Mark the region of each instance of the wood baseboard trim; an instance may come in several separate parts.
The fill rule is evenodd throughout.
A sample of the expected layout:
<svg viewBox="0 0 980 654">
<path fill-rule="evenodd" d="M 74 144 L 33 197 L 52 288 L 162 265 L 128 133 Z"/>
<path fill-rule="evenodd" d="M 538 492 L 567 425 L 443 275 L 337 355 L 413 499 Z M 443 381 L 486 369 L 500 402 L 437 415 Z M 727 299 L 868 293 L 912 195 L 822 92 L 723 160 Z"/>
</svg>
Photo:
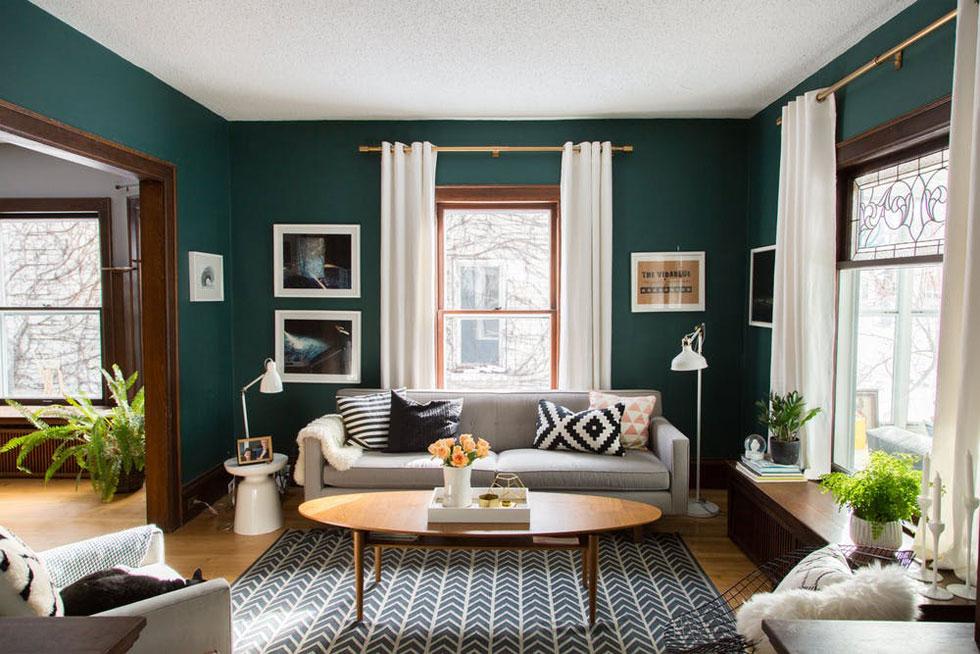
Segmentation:
<svg viewBox="0 0 980 654">
<path fill-rule="evenodd" d="M 726 489 L 728 486 L 728 478 L 731 468 L 728 463 L 728 459 L 718 458 L 714 458 L 708 459 L 702 458 L 701 463 L 701 487 L 709 489 Z M 696 464 L 692 459 L 690 471 L 690 486 L 693 490 L 695 484 Z"/>
<path fill-rule="evenodd" d="M 182 516 L 184 525 L 203 510 L 204 506 L 201 502 L 212 504 L 222 497 L 227 493 L 230 476 L 225 470 L 223 464 L 218 464 L 182 486 L 181 496 L 182 502 Z"/>
</svg>

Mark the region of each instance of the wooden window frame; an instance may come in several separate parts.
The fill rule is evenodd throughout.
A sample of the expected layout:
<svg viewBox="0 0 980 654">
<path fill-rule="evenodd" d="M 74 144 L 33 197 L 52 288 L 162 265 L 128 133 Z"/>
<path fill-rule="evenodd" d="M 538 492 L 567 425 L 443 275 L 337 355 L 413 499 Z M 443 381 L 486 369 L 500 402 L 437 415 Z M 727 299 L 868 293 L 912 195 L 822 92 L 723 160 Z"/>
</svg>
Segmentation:
<svg viewBox="0 0 980 654">
<path fill-rule="evenodd" d="M 451 315 L 483 315 L 518 316 L 522 315 L 549 316 L 551 320 L 551 358 L 550 389 L 557 389 L 559 364 L 561 235 L 560 226 L 560 187 L 556 185 L 508 185 L 486 186 L 459 185 L 455 186 L 437 186 L 436 192 L 437 236 L 436 261 L 437 286 L 436 341 L 436 378 L 438 388 L 445 388 L 444 362 L 445 317 Z M 477 210 L 498 209 L 502 207 L 528 209 L 545 209 L 551 212 L 551 259 L 550 308 L 527 310 L 477 310 L 447 309 L 445 301 L 444 232 L 444 214 L 446 209 L 473 209 Z"/>
<path fill-rule="evenodd" d="M 834 372 L 831 408 L 831 428 L 830 459 L 833 470 L 849 472 L 834 461 L 837 437 L 836 411 L 838 354 L 840 333 L 840 293 L 841 271 L 859 268 L 876 268 L 919 264 L 924 265 L 942 263 L 943 255 L 931 255 L 885 259 L 851 260 L 852 189 L 855 179 L 873 170 L 893 165 L 948 147 L 949 143 L 951 108 L 951 96 L 947 95 L 881 125 L 838 143 L 836 147 L 836 197 L 837 255 L 834 304 L 835 322 L 833 364 Z"/>
<path fill-rule="evenodd" d="M 110 198 L 0 198 L 0 220 L 15 219 L 45 219 L 64 216 L 70 218 L 72 214 L 94 214 L 99 223 L 100 236 L 101 301 L 99 306 L 101 359 L 102 367 L 112 360 L 115 344 L 112 335 L 112 295 L 109 291 L 112 283 L 108 269 L 111 265 L 112 219 Z M 63 398 L 14 398 L 18 402 L 25 405 L 44 406 L 63 403 Z M 97 405 L 105 403 L 109 393 L 104 379 L 100 380 L 101 397 L 89 398 Z M 35 309 L 39 311 L 71 311 L 72 307 L 56 307 L 49 309 Z M 81 307 L 86 311 L 94 311 L 96 307 Z M 4 310 L 13 310 L 15 307 L 4 307 Z"/>
</svg>

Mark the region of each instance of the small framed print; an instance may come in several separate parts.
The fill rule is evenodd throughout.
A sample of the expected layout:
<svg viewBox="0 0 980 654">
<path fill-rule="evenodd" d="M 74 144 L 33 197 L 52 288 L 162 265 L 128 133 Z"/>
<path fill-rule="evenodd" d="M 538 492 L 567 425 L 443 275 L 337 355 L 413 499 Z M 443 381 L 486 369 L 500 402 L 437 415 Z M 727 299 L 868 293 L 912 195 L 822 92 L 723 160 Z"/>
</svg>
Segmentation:
<svg viewBox="0 0 980 654">
<path fill-rule="evenodd" d="M 275 314 L 276 362 L 283 380 L 290 382 L 323 383 L 360 383 L 361 313 L 354 311 L 329 311 L 277 310 Z"/>
<path fill-rule="evenodd" d="M 297 224 L 274 225 L 274 296 L 279 297 L 317 297 L 321 298 L 340 297 L 352 298 L 360 297 L 359 262 L 359 225 Z"/>
<path fill-rule="evenodd" d="M 749 325 L 759 327 L 772 328 L 774 288 L 775 256 L 775 245 L 771 245 L 750 249 L 749 301 Z"/>
<path fill-rule="evenodd" d="M 191 251 L 188 253 L 189 261 L 190 302 L 220 302 L 224 301 L 223 286 L 223 255 Z"/>
<path fill-rule="evenodd" d="M 635 252 L 631 254 L 631 295 L 633 312 L 670 312 L 705 311 L 705 252 L 700 252 L 676 252 L 642 253 Z"/>
<path fill-rule="evenodd" d="M 265 463 L 273 461 L 273 454 L 272 437 L 267 435 L 240 439 L 237 440 L 237 446 L 236 450 L 238 465 L 245 465 L 261 463 Z"/>
</svg>

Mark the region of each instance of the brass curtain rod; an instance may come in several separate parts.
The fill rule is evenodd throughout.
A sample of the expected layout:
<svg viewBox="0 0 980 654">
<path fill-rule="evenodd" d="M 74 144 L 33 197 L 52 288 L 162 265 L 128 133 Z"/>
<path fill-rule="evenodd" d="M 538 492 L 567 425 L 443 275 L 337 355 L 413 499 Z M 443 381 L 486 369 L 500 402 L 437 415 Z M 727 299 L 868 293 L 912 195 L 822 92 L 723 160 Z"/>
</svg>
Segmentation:
<svg viewBox="0 0 980 654">
<path fill-rule="evenodd" d="M 488 152 L 495 158 L 502 152 L 563 152 L 563 146 L 433 146 L 433 150 L 439 152 L 474 153 Z M 357 150 L 362 153 L 379 153 L 383 150 L 381 146 L 360 145 Z M 634 149 L 633 145 L 612 146 L 612 152 L 632 153 Z M 409 153 L 412 147 L 408 146 L 404 150 Z M 580 146 L 576 145 L 573 149 L 578 150 Z"/>
<path fill-rule="evenodd" d="M 864 74 L 889 60 L 893 60 L 896 69 L 901 68 L 904 49 L 956 18 L 958 10 L 954 9 L 927 26 L 881 54 L 875 57 L 817 94 L 816 98 L 820 103 L 833 93 L 840 89 Z M 781 125 L 782 121 L 780 116 L 776 120 L 776 125 Z"/>
</svg>

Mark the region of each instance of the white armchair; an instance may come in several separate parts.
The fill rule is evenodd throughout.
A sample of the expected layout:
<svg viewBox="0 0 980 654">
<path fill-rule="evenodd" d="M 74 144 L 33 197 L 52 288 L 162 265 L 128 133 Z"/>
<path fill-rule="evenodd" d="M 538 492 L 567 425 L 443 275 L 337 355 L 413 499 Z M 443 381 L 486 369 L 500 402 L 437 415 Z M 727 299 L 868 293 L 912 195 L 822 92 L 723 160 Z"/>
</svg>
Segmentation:
<svg viewBox="0 0 980 654">
<path fill-rule="evenodd" d="M 232 637 L 230 587 L 226 580 L 219 578 L 184 588 L 98 614 L 102 616 L 143 616 L 148 621 L 131 651 L 135 653 L 178 652 L 190 654 L 218 653 L 230 654 L 232 650 Z M 58 588 L 64 587 L 91 573 L 119 566 L 136 568 L 135 572 L 160 577 L 180 576 L 165 564 L 164 540 L 162 531 L 154 525 L 147 525 L 78 542 L 39 553 Z"/>
</svg>

